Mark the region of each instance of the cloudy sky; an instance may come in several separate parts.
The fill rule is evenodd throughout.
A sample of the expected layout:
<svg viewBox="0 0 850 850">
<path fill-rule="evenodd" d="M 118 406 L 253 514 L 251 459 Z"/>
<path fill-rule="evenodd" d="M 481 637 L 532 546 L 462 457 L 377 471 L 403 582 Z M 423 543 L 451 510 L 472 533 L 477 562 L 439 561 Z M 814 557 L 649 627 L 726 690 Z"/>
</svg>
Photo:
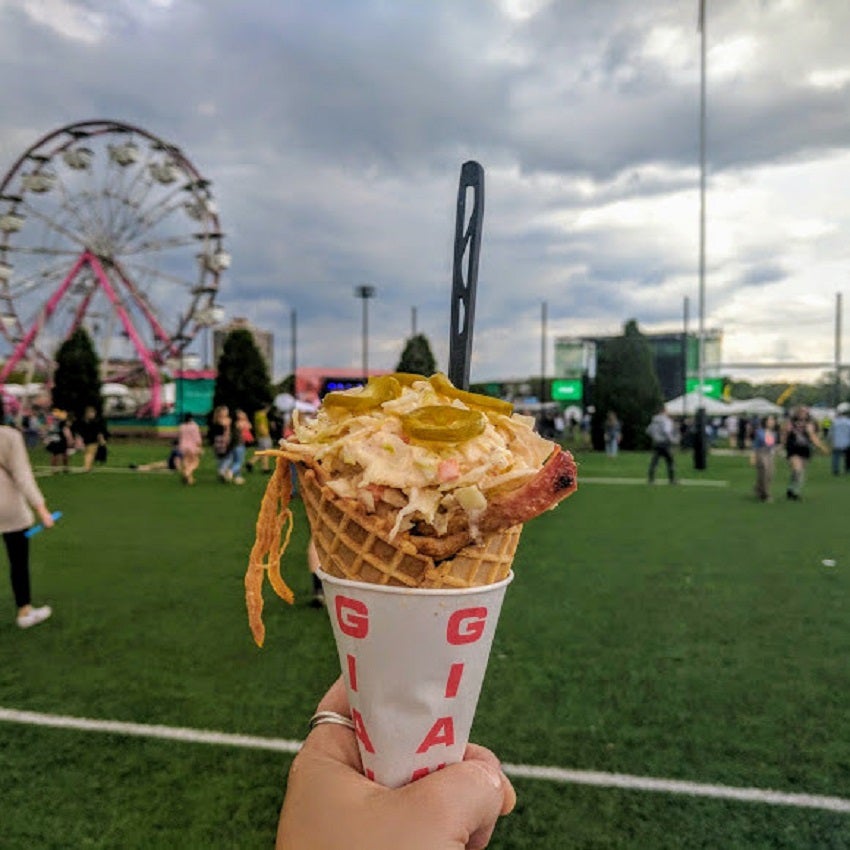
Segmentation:
<svg viewBox="0 0 850 850">
<path fill-rule="evenodd" d="M 290 314 L 298 313 L 298 363 L 316 366 L 358 366 L 361 362 L 361 307 L 353 288 L 367 282 L 377 291 L 369 306 L 371 367 L 393 368 L 414 325 L 429 338 L 440 367 L 446 369 L 456 196 L 461 163 L 474 158 L 485 168 L 486 196 L 472 367 L 472 380 L 540 374 L 542 340 L 551 374 L 555 336 L 619 332 L 624 320 L 635 317 L 644 331 L 681 329 L 685 298 L 696 329 L 699 287 L 699 47 L 695 0 L 126 0 L 0 0 L 0 174 L 46 132 L 94 117 L 132 123 L 178 146 L 212 183 L 233 264 L 223 279 L 220 300 L 229 317 L 243 316 L 277 335 L 276 378 L 288 373 Z M 850 9 L 846 0 L 707 0 L 708 151 L 705 326 L 724 330 L 723 361 L 833 361 L 836 299 L 850 277 L 850 58 L 846 46 Z M 545 302 L 548 318 L 544 337 L 540 315 Z"/>
</svg>

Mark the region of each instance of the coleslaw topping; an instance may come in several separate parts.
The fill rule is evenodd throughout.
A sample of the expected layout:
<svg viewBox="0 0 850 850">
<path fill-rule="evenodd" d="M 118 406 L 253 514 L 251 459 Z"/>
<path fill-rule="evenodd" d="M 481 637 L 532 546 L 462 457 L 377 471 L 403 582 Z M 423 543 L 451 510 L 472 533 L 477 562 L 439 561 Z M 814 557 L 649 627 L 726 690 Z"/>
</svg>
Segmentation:
<svg viewBox="0 0 850 850">
<path fill-rule="evenodd" d="M 428 378 L 412 375 L 382 376 L 361 387 L 331 394 L 313 419 L 294 414 L 294 436 L 280 441 L 280 454 L 320 469 L 326 485 L 340 498 L 359 500 L 368 513 L 380 513 L 394 519 L 389 538 L 424 523 L 438 536 L 447 534 L 452 517 L 464 513 L 474 535 L 477 520 L 494 497 L 522 485 L 539 471 L 553 450 L 553 444 L 533 431 L 534 418 L 513 413 L 510 403 L 456 389 L 444 374 Z"/>
</svg>

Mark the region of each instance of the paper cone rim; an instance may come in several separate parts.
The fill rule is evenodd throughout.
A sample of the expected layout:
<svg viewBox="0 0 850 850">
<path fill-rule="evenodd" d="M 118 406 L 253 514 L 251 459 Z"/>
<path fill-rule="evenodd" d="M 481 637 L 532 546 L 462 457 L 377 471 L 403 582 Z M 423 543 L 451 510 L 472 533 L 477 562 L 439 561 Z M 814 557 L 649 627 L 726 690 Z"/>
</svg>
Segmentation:
<svg viewBox="0 0 850 850">
<path fill-rule="evenodd" d="M 316 574 L 321 580 L 344 587 L 355 589 L 366 587 L 373 591 L 389 594 L 408 596 L 412 595 L 419 596 L 425 595 L 434 596 L 458 596 L 469 595 L 507 587 L 512 581 L 514 577 L 513 569 L 509 572 L 506 578 L 498 582 L 461 588 L 444 587 L 438 588 L 429 588 L 389 585 L 346 579 L 329 574 L 320 569 L 316 569 Z"/>
</svg>

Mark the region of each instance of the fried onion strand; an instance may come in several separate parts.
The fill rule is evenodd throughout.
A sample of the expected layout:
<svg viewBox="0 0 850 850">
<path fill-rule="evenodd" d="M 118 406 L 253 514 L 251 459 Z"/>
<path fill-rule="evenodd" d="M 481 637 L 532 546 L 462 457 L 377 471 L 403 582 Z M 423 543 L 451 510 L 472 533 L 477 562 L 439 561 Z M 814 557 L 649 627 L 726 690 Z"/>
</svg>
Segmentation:
<svg viewBox="0 0 850 850">
<path fill-rule="evenodd" d="M 295 597 L 282 577 L 280 571 L 280 562 L 289 542 L 293 526 L 293 517 L 289 506 L 291 498 L 292 486 L 289 459 L 278 455 L 274 472 L 266 488 L 261 504 L 257 520 L 255 541 L 250 552 L 249 561 L 244 581 L 249 625 L 256 644 L 261 647 L 265 637 L 265 627 L 262 620 L 263 602 L 262 590 L 264 574 L 268 574 L 269 582 L 277 594 L 291 605 Z"/>
</svg>

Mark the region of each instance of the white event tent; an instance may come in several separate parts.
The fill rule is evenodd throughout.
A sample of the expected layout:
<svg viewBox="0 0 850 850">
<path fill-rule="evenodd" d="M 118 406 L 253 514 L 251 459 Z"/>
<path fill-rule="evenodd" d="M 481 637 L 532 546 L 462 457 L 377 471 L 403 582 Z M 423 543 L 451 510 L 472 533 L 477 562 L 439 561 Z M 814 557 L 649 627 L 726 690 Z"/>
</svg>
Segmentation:
<svg viewBox="0 0 850 850">
<path fill-rule="evenodd" d="M 698 393 L 694 391 L 665 402 L 665 409 L 670 416 L 694 416 L 700 406 L 704 407 L 707 416 L 726 416 L 733 411 L 728 403 L 703 395 L 701 399 Z"/>
<path fill-rule="evenodd" d="M 761 416 L 774 415 L 779 415 L 783 413 L 783 408 L 763 397 L 757 397 L 749 399 L 732 401 L 729 405 L 729 411 L 738 414 L 744 414 Z"/>
</svg>

